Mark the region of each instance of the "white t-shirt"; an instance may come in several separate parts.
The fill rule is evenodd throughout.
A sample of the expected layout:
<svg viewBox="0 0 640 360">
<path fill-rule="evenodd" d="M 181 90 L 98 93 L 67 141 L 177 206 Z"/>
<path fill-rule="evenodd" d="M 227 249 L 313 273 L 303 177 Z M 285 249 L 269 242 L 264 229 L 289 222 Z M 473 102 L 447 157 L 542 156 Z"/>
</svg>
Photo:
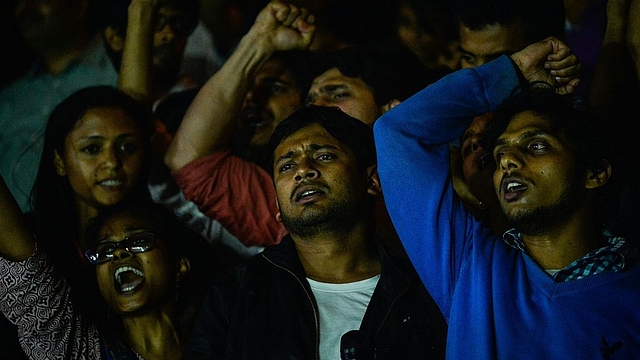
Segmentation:
<svg viewBox="0 0 640 360">
<path fill-rule="evenodd" d="M 340 360 L 340 342 L 342 335 L 348 331 L 359 329 L 361 323 L 370 300 L 381 275 L 377 275 L 371 278 L 351 283 L 338 284 L 318 282 L 307 278 L 318 305 L 320 324 L 320 360 Z"/>
</svg>

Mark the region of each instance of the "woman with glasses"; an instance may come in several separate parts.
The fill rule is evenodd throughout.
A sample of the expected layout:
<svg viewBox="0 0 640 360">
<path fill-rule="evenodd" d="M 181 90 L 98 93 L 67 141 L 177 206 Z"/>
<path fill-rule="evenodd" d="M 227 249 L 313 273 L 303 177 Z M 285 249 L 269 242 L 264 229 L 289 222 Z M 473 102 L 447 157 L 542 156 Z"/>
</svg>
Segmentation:
<svg viewBox="0 0 640 360">
<path fill-rule="evenodd" d="M 106 323 L 96 323 L 78 306 L 73 295 L 74 289 L 53 268 L 50 256 L 41 250 L 22 213 L 2 180 L 0 184 L 0 227 L 7 230 L 0 233 L 0 270 L 3 275 L 0 279 L 0 309 L 9 320 L 18 325 L 21 345 L 30 359 L 60 358 L 111 359 L 180 359 L 187 331 L 178 320 L 182 315 L 177 301 L 178 290 L 189 277 L 190 261 L 179 252 L 184 248 L 181 228 L 175 224 L 176 219 L 163 208 L 153 203 L 123 202 L 100 213 L 88 230 L 95 241 L 84 254 L 93 266 L 99 291 L 111 314 Z"/>
</svg>

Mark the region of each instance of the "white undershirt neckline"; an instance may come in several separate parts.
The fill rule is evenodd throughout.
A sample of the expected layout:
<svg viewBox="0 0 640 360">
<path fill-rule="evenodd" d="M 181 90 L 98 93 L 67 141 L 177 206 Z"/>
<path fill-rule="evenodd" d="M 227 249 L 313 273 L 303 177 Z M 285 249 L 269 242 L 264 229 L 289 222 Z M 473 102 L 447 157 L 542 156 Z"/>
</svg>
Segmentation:
<svg viewBox="0 0 640 360">
<path fill-rule="evenodd" d="M 307 278 L 317 303 L 320 321 L 320 360 L 340 360 L 340 340 L 342 335 L 350 330 L 359 329 L 370 300 L 380 278 L 380 274 L 370 278 L 354 282 L 337 284 L 320 282 Z"/>
</svg>

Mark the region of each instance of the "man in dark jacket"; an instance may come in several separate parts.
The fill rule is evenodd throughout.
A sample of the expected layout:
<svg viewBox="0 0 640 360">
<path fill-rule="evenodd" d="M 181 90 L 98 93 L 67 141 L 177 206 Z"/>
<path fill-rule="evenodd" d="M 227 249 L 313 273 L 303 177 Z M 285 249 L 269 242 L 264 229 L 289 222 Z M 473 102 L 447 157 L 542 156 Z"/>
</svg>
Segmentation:
<svg viewBox="0 0 640 360">
<path fill-rule="evenodd" d="M 375 197 L 381 196 L 376 167 L 376 158 L 371 127 L 335 108 L 312 106 L 297 111 L 278 125 L 271 138 L 274 180 L 280 213 L 276 216 L 290 232 L 279 244 L 268 247 L 262 252 L 234 269 L 231 273 L 215 282 L 198 315 L 186 355 L 186 359 L 343 359 L 443 359 L 446 328 L 442 315 L 404 258 L 391 258 L 374 234 L 373 213 Z"/>
</svg>

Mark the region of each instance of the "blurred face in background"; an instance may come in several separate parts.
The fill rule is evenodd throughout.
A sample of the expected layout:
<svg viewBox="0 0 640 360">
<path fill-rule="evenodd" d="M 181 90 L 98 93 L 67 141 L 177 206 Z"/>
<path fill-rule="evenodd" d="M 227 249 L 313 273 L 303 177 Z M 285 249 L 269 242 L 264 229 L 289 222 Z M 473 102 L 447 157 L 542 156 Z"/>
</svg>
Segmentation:
<svg viewBox="0 0 640 360">
<path fill-rule="evenodd" d="M 499 24 L 487 25 L 481 29 L 473 30 L 461 24 L 459 29 L 460 43 L 460 49 L 461 55 L 460 64 L 462 68 L 470 68 L 482 65 L 503 55 L 510 55 L 520 50 L 529 45 L 525 40 L 524 25 L 522 22 L 518 21 L 514 23 L 506 26 Z"/>
<path fill-rule="evenodd" d="M 86 0 L 19 0 L 16 5 L 14 13 L 17 25 L 25 42 L 36 52 L 48 49 L 55 49 L 66 50 L 68 44 L 77 42 L 79 38 L 85 36 L 85 28 L 87 5 Z"/>
<path fill-rule="evenodd" d="M 297 80 L 287 68 L 282 60 L 276 59 L 270 59 L 264 64 L 255 77 L 253 86 L 245 97 L 241 114 L 238 125 L 241 133 L 247 144 L 250 159 L 258 162 L 262 165 L 267 166 L 264 162 L 270 157 L 266 149 L 271 135 L 278 124 L 287 117 L 302 106 L 302 100 L 298 88 Z"/>
<path fill-rule="evenodd" d="M 377 118 L 382 115 L 382 110 L 376 102 L 373 89 L 367 85 L 364 81 L 359 78 L 346 76 L 337 68 L 332 68 L 321 74 L 315 78 L 308 92 L 306 102 L 307 105 L 329 106 L 336 106 L 349 115 L 369 125 L 373 125 Z"/>
</svg>

